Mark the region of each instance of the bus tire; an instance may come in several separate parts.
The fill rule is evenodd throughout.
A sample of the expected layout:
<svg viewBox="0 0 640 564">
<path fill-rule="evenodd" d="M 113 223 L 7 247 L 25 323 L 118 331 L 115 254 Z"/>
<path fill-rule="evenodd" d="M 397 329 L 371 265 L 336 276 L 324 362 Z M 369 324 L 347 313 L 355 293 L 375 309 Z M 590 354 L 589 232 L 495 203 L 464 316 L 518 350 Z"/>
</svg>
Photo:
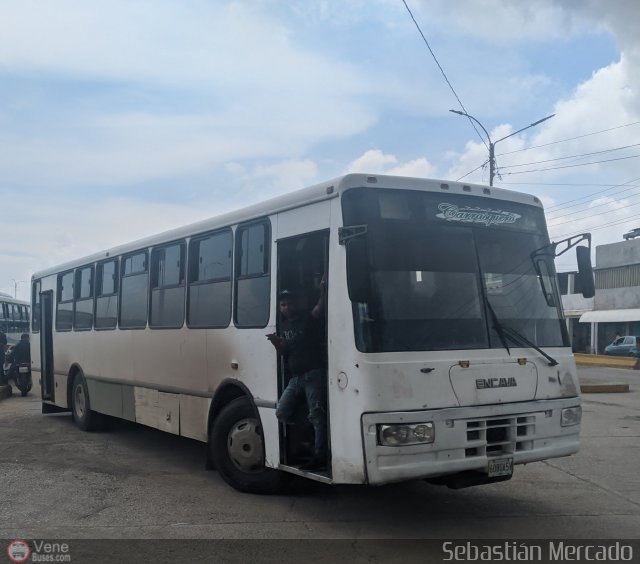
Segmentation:
<svg viewBox="0 0 640 564">
<path fill-rule="evenodd" d="M 247 397 L 240 397 L 224 406 L 213 423 L 208 444 L 212 461 L 223 479 L 234 488 L 243 492 L 261 494 L 275 494 L 285 486 L 287 476 L 282 472 L 264 466 L 264 444 L 260 422 L 252 403 Z"/>
<path fill-rule="evenodd" d="M 102 415 L 90 409 L 90 401 L 88 389 L 84 376 L 78 371 L 75 376 L 73 381 L 71 395 L 71 409 L 74 422 L 81 430 L 89 432 L 97 430 L 102 427 L 103 419 Z"/>
</svg>

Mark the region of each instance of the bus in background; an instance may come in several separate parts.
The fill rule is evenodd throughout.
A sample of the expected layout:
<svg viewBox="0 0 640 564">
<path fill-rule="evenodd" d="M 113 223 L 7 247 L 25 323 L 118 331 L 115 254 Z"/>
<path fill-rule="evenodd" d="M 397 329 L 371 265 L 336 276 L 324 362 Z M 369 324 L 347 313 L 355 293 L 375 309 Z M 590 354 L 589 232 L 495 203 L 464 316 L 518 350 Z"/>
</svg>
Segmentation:
<svg viewBox="0 0 640 564">
<path fill-rule="evenodd" d="M 542 205 L 535 196 L 480 185 L 377 175 L 351 174 L 247 208 L 85 257 L 35 274 L 32 279 L 32 340 L 34 371 L 41 373 L 43 412 L 69 410 L 80 429 L 90 430 L 102 424 L 106 414 L 205 442 L 208 461 L 231 486 L 243 491 L 264 493 L 278 491 L 291 473 L 332 484 L 378 484 L 423 478 L 457 487 L 509 480 L 516 465 L 574 453 L 578 450 L 581 410 L 578 382 L 556 281 L 554 258 L 575 246 L 584 293 L 594 292 L 588 233 L 555 244 L 549 241 Z M 310 311 L 316 302 L 323 277 L 327 281 L 325 339 L 329 457 L 326 471 L 304 471 L 299 454 L 306 428 L 281 424 L 276 417 L 276 403 L 288 381 L 284 363 L 265 336 L 280 329 L 277 297 L 282 289 L 295 290 L 300 311 Z"/>
<path fill-rule="evenodd" d="M 8 345 L 15 345 L 20 339 L 22 333 L 29 333 L 30 306 L 28 302 L 16 299 L 6 293 L 0 292 L 0 332 L 6 333 Z"/>
</svg>

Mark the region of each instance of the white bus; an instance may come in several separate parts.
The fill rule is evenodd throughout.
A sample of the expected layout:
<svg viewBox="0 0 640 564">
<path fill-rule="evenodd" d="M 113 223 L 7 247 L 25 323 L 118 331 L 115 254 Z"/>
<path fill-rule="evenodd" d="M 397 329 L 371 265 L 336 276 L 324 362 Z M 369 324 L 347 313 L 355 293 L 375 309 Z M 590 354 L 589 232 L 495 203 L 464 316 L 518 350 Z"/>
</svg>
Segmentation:
<svg viewBox="0 0 640 564">
<path fill-rule="evenodd" d="M 11 297 L 8 293 L 0 292 L 0 332 L 6 334 L 8 345 L 14 345 L 20 340 L 21 334 L 29 332 L 30 307 L 28 302 Z"/>
<path fill-rule="evenodd" d="M 87 431 L 99 425 L 107 414 L 208 443 L 206 462 L 239 491 L 276 492 L 291 473 L 334 484 L 377 484 L 425 478 L 457 487 L 509 479 L 514 465 L 572 454 L 578 450 L 581 413 L 579 388 L 556 282 L 553 257 L 576 245 L 585 294 L 594 291 L 588 234 L 550 245 L 541 204 L 535 196 L 476 185 L 423 179 L 351 174 L 237 211 L 92 255 L 33 275 L 33 371 L 41 372 L 43 412 L 70 410 L 77 425 Z M 305 425 L 283 425 L 276 419 L 276 404 L 288 378 L 281 359 L 264 335 L 279 330 L 278 293 L 283 289 L 296 290 L 301 310 L 308 311 L 315 305 L 322 277 L 327 279 L 325 338 L 329 459 L 326 471 L 301 471 L 299 447 L 309 435 Z"/>
</svg>

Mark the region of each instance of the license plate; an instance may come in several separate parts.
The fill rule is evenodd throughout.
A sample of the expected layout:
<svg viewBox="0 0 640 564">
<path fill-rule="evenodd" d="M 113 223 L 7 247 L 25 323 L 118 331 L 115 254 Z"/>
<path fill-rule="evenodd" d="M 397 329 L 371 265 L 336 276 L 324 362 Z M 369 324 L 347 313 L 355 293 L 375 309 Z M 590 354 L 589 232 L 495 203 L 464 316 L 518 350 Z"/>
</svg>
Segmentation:
<svg viewBox="0 0 640 564">
<path fill-rule="evenodd" d="M 488 477 L 511 476 L 513 473 L 513 458 L 498 458 L 496 459 L 489 459 L 488 464 Z"/>
<path fill-rule="evenodd" d="M 19 367 L 19 372 L 22 373 L 28 373 L 29 371 L 29 367 Z"/>
</svg>

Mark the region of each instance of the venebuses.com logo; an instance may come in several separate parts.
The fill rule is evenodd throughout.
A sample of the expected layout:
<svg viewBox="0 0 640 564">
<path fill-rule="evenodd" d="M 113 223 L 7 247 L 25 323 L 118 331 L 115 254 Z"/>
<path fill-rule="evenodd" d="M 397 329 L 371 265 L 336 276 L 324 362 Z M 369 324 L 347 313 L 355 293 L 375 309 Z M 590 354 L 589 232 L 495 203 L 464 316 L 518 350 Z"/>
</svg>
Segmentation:
<svg viewBox="0 0 640 564">
<path fill-rule="evenodd" d="M 31 554 L 31 550 L 28 543 L 23 540 L 14 540 L 8 545 L 7 550 L 7 556 L 11 562 L 20 564 L 21 563 L 27 562 Z"/>
<path fill-rule="evenodd" d="M 10 562 L 16 564 L 22 564 L 28 562 L 71 562 L 70 548 L 68 543 L 60 542 L 51 542 L 43 540 L 33 540 L 29 542 L 21 539 L 17 539 L 10 542 L 6 551 Z"/>
</svg>

